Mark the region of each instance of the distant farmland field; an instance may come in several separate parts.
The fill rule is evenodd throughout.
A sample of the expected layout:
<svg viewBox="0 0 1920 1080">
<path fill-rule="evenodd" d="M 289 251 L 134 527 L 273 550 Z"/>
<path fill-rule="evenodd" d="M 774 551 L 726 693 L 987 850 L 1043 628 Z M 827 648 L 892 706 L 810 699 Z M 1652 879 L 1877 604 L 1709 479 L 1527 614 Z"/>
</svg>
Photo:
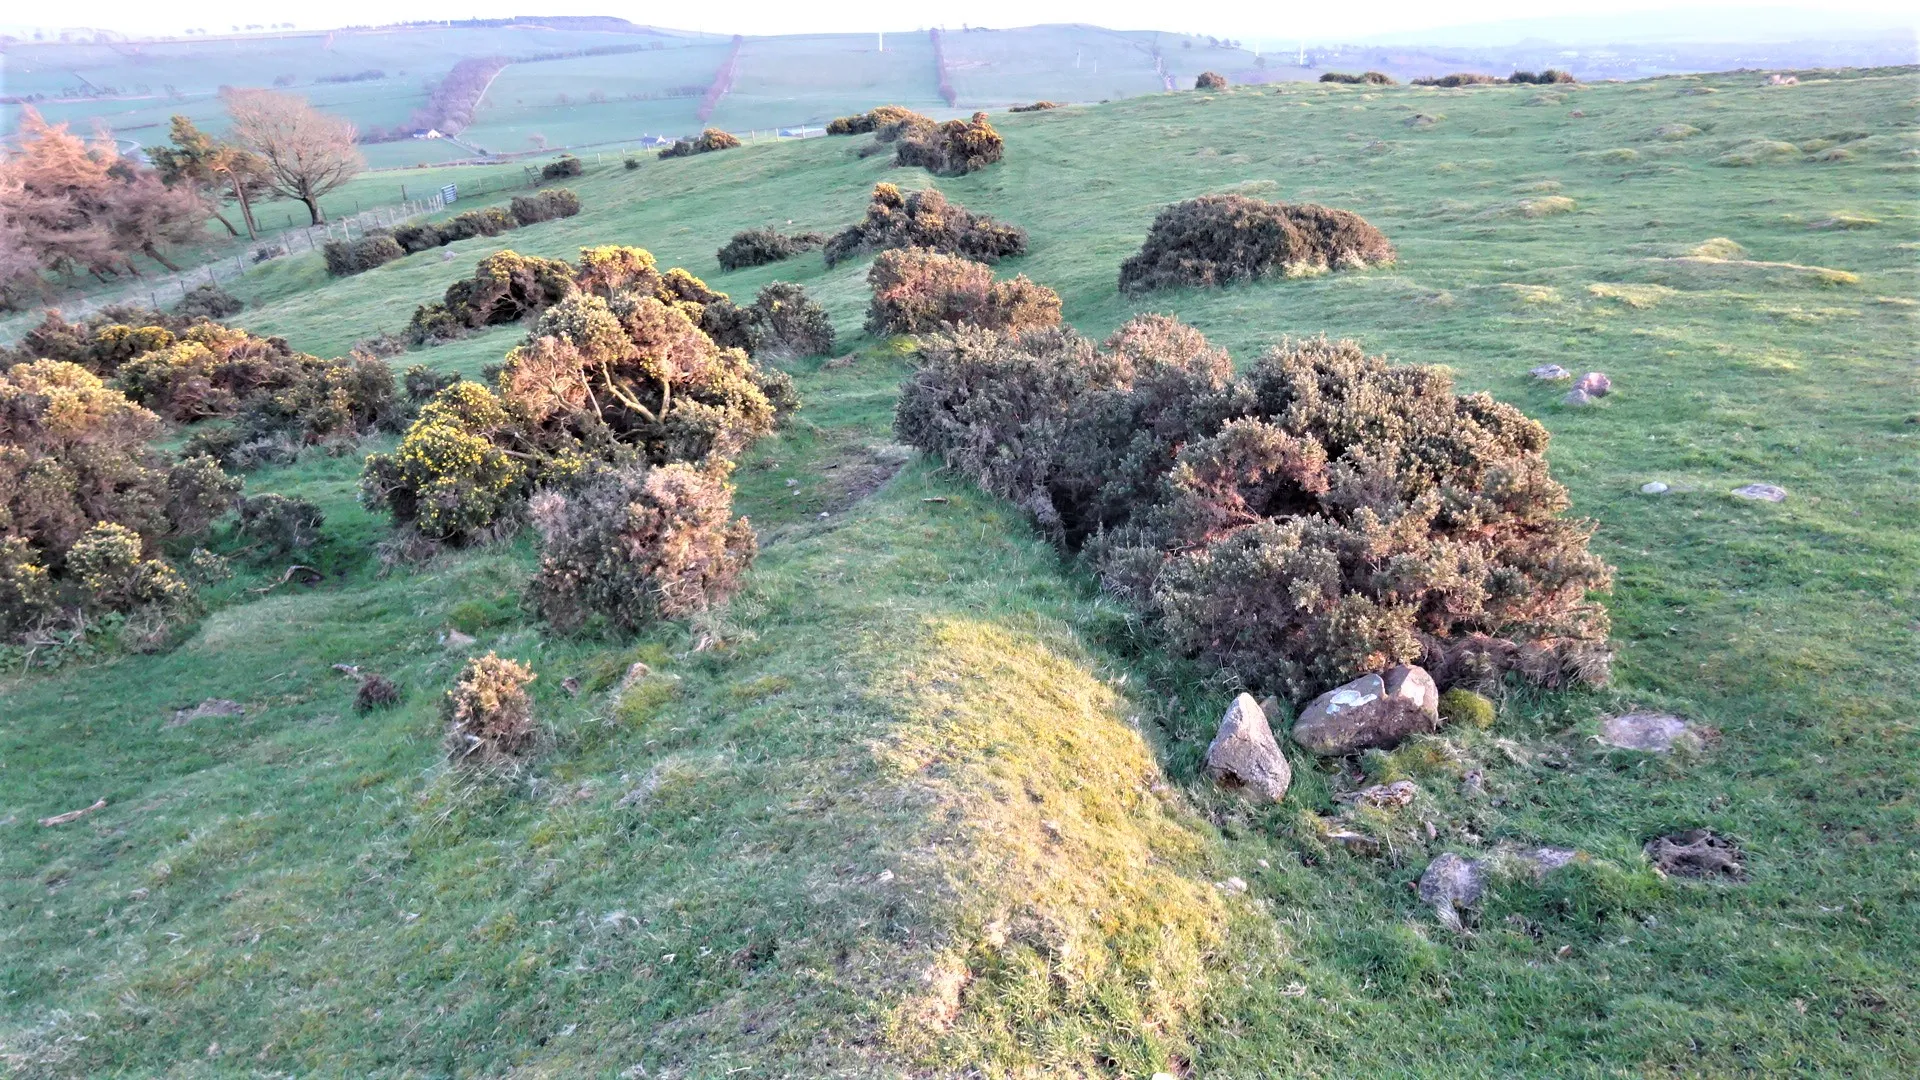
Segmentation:
<svg viewBox="0 0 1920 1080">
<path fill-rule="evenodd" d="M 394 28 L 166 42 L 13 43 L 0 52 L 0 94 L 27 99 L 47 118 L 86 132 L 104 125 L 128 148 L 163 141 L 169 116 L 182 113 L 211 131 L 225 126 L 219 86 L 277 86 L 306 95 L 317 107 L 348 117 L 365 131 L 404 124 L 458 61 L 489 56 L 514 57 L 489 87 L 460 144 L 414 140 L 368 144 L 363 149 L 371 167 L 406 167 L 471 157 L 470 146 L 498 154 L 690 134 L 703 127 L 698 108 L 733 47 L 726 38 L 638 28 L 628 32 L 519 26 Z M 813 123 L 892 102 L 941 116 L 1033 100 L 1094 101 L 1188 87 L 1199 70 L 1217 69 L 1233 77 L 1255 69 L 1254 54 L 1197 37 L 1058 24 L 1009 30 L 945 31 L 946 76 L 957 98 L 950 108 L 940 94 L 941 73 L 927 33 L 833 34 L 746 38 L 732 80 L 707 122 L 742 132 Z M 21 107 L 0 104 L 0 134 L 18 129 Z M 376 71 L 379 76 L 350 82 L 318 81 Z"/>
</svg>

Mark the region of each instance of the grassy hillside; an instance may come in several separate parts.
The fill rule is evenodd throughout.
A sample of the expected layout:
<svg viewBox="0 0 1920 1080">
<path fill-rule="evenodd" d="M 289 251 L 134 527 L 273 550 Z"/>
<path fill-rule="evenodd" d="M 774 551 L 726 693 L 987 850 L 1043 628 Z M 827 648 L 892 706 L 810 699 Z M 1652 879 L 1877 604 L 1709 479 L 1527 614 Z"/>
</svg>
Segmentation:
<svg viewBox="0 0 1920 1080">
<path fill-rule="evenodd" d="M 794 365 L 806 406 L 792 428 L 750 450 L 735 478 L 763 544 L 746 593 L 718 616 L 629 641 L 553 638 L 518 607 L 533 553 L 524 539 L 382 576 L 371 550 L 387 528 L 353 504 L 357 457 L 318 457 L 249 477 L 249 490 L 307 495 L 328 509 L 322 585 L 257 593 L 282 567 L 257 566 L 224 587 L 193 639 L 165 657 L 80 658 L 53 672 L 8 670 L 0 696 L 0 1062 L 17 1075 L 340 1073 L 383 1075 L 1300 1075 L 1911 1075 L 1920 1068 L 1916 826 L 1920 523 L 1915 341 L 1920 300 L 1920 75 L 1907 68 L 1761 87 L 1750 74 L 1564 89 L 1370 90 L 1312 85 L 1165 95 L 1002 118 L 1006 162 L 939 186 L 958 202 L 1031 229 L 1032 254 L 1003 266 L 1061 290 L 1070 323 L 1101 336 L 1138 310 L 1177 313 L 1246 361 L 1283 336 L 1331 332 L 1515 403 L 1552 429 L 1551 463 L 1615 566 L 1616 684 L 1605 693 L 1508 693 L 1490 731 L 1452 731 L 1362 763 L 1368 779 L 1413 778 L 1422 794 L 1401 812 L 1344 809 L 1357 772 L 1295 756 L 1296 786 L 1282 807 L 1254 810 L 1209 788 L 1198 761 L 1232 689 L 1160 654 L 1143 628 L 1040 542 L 1016 512 L 892 447 L 887 426 L 906 351 L 859 335 L 865 263 L 825 270 L 817 257 L 722 275 L 713 251 L 742 227 L 831 228 L 856 218 L 874 180 L 927 183 L 835 138 L 588 171 L 581 215 L 503 237 L 518 251 L 570 256 L 582 243 L 635 243 L 739 296 L 774 278 L 803 281 L 833 312 L 846 358 Z M 1130 299 L 1115 290 L 1117 269 L 1165 202 L 1223 189 L 1345 207 L 1380 225 L 1401 252 L 1393 268 Z M 405 318 L 502 242 L 476 239 L 333 282 L 310 256 L 263 267 L 240 322 L 326 354 Z M 510 789 L 466 784 L 442 765 L 435 711 L 462 658 L 441 639 L 454 629 L 532 665 L 554 740 L 529 782 Z M 1469 935 L 1447 931 L 1407 888 L 1435 854 L 1557 844 L 1585 853 L 1561 877 L 1498 889 Z M 1749 860 L 1740 884 L 1657 878 L 1640 849 L 1651 836 L 1703 825 L 1737 838 Z M 1711 731 L 1705 750 L 1669 759 L 1598 746 L 1598 719 L 1631 706 L 1672 709 Z M 1615 394 L 1576 412 L 1526 371 L 1542 362 L 1610 373 Z M 334 662 L 385 670 L 408 690 L 402 709 L 360 716 Z M 509 328 L 401 358 L 476 373 L 517 340 Z M 208 697 L 242 702 L 244 717 L 174 718 Z M 1777 506 L 1730 496 L 1751 481 L 1788 489 Z M 59 828 L 36 821 L 105 798 L 106 809 Z M 619 676 L 637 659 L 653 673 L 622 693 Z M 1373 843 L 1330 842 L 1335 824 Z"/>
</svg>

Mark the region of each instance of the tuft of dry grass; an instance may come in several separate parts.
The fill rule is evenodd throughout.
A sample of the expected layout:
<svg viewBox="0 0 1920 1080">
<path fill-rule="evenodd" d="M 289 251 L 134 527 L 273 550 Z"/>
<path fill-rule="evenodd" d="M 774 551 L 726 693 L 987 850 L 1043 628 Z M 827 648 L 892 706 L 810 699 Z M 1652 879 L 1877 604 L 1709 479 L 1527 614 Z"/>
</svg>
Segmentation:
<svg viewBox="0 0 1920 1080">
<path fill-rule="evenodd" d="M 1627 307 L 1643 310 L 1655 307 L 1665 300 L 1677 295 L 1677 291 L 1667 286 L 1654 284 L 1595 283 L 1588 285 L 1587 292 L 1597 298 L 1614 301 Z"/>
</svg>

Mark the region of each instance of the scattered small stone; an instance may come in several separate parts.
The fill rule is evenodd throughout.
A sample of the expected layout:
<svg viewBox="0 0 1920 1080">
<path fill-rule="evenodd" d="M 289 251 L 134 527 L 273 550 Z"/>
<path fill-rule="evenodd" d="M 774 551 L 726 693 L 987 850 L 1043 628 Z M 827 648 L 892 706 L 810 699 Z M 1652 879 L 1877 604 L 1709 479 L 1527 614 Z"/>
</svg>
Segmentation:
<svg viewBox="0 0 1920 1080">
<path fill-rule="evenodd" d="M 1732 490 L 1731 494 L 1743 498 L 1774 503 L 1782 502 L 1788 495 L 1784 489 L 1770 483 L 1753 483 Z"/>
<path fill-rule="evenodd" d="M 1218 884 L 1219 889 L 1232 894 L 1245 894 L 1248 889 L 1248 885 L 1241 877 L 1233 876 Z"/>
<path fill-rule="evenodd" d="M 1355 854 L 1366 856 L 1378 855 L 1381 843 L 1374 837 L 1350 830 L 1336 828 L 1328 831 L 1326 836 L 1329 841 L 1339 844 Z"/>
<path fill-rule="evenodd" d="M 628 669 L 623 676 L 618 688 L 621 693 L 623 693 L 637 683 L 648 677 L 651 673 L 650 667 L 643 662 L 634 662 Z"/>
<path fill-rule="evenodd" d="M 1392 749 L 1412 734 L 1436 731 L 1439 726 L 1439 694 L 1427 671 L 1415 665 L 1398 665 L 1382 675 L 1368 674 L 1317 697 L 1303 712 L 1291 731 L 1294 741 L 1311 752 L 1325 756 L 1340 756 L 1371 748 Z"/>
<path fill-rule="evenodd" d="M 1665 493 L 1670 490 L 1669 485 L 1663 482 L 1657 481 L 1652 481 L 1642 485 L 1640 489 L 1641 493 L 1651 495 L 1656 495 Z"/>
<path fill-rule="evenodd" d="M 1239 790 L 1271 802 L 1280 802 L 1291 784 L 1291 769 L 1272 732 L 1263 709 L 1249 694 L 1241 693 L 1230 705 L 1206 753 L 1206 768 L 1210 777 L 1222 787 Z"/>
<path fill-rule="evenodd" d="M 1449 852 L 1436 857 L 1423 873 L 1417 885 L 1417 894 L 1421 902 L 1433 908 L 1442 922 L 1455 930 L 1461 929 L 1460 909 L 1476 906 L 1484 893 L 1486 873 L 1483 863 Z"/>
<path fill-rule="evenodd" d="M 1561 404 L 1572 407 L 1584 407 L 1590 405 L 1595 399 L 1585 391 L 1577 388 L 1568 392 L 1561 400 Z"/>
<path fill-rule="evenodd" d="M 1572 377 L 1570 372 L 1559 364 L 1547 364 L 1530 369 L 1529 374 L 1536 379 L 1546 381 L 1555 381 Z"/>
<path fill-rule="evenodd" d="M 1619 748 L 1659 753 L 1671 752 L 1677 745 L 1697 750 L 1701 742 L 1699 735 L 1682 719 L 1671 714 L 1648 712 L 1633 712 L 1603 720 L 1599 738 L 1602 743 Z"/>
<path fill-rule="evenodd" d="M 461 650 L 469 648 L 476 644 L 476 638 L 457 630 L 449 630 L 441 638 L 442 643 L 448 650 Z"/>
<path fill-rule="evenodd" d="M 1410 805 L 1419 789 L 1411 780 L 1401 780 L 1386 784 L 1370 786 L 1360 791 L 1334 796 L 1338 799 L 1380 808 L 1399 807 Z"/>
<path fill-rule="evenodd" d="M 1607 396 L 1611 391 L 1611 380 L 1605 373 L 1595 371 L 1584 374 L 1575 384 L 1575 388 L 1584 391 L 1594 398 Z"/>
<path fill-rule="evenodd" d="M 191 709 L 177 710 L 165 727 L 178 727 L 196 720 L 218 717 L 245 716 L 245 707 L 236 702 L 226 699 L 207 699 Z"/>
<path fill-rule="evenodd" d="M 1712 878 L 1719 877 L 1741 880 L 1745 877 L 1742 852 L 1734 842 L 1707 829 L 1701 828 L 1658 837 L 1648 842 L 1644 850 L 1656 869 L 1665 874 L 1696 878 Z"/>
<path fill-rule="evenodd" d="M 561 685 L 562 689 L 571 697 L 577 697 L 581 689 L 581 684 L 579 679 L 573 676 L 569 676 L 562 680 Z"/>
</svg>

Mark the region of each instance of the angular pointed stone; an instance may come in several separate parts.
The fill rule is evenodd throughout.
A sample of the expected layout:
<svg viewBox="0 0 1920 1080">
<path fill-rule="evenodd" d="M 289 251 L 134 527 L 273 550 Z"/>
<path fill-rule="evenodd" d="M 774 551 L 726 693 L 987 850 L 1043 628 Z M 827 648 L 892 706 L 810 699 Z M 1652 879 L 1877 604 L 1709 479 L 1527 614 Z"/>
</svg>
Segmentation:
<svg viewBox="0 0 1920 1080">
<path fill-rule="evenodd" d="M 1252 797 L 1278 803 L 1283 798 L 1291 784 L 1291 769 L 1272 732 L 1264 712 L 1250 695 L 1242 693 L 1230 705 L 1206 754 L 1206 768 L 1210 777 L 1223 787 L 1242 791 Z"/>
<path fill-rule="evenodd" d="M 1429 674 L 1416 665 L 1399 665 L 1382 675 L 1368 674 L 1319 696 L 1304 710 L 1290 733 L 1295 742 L 1311 752 L 1326 756 L 1341 756 L 1372 748 L 1391 749 L 1413 734 L 1438 731 L 1438 691 Z"/>
</svg>

